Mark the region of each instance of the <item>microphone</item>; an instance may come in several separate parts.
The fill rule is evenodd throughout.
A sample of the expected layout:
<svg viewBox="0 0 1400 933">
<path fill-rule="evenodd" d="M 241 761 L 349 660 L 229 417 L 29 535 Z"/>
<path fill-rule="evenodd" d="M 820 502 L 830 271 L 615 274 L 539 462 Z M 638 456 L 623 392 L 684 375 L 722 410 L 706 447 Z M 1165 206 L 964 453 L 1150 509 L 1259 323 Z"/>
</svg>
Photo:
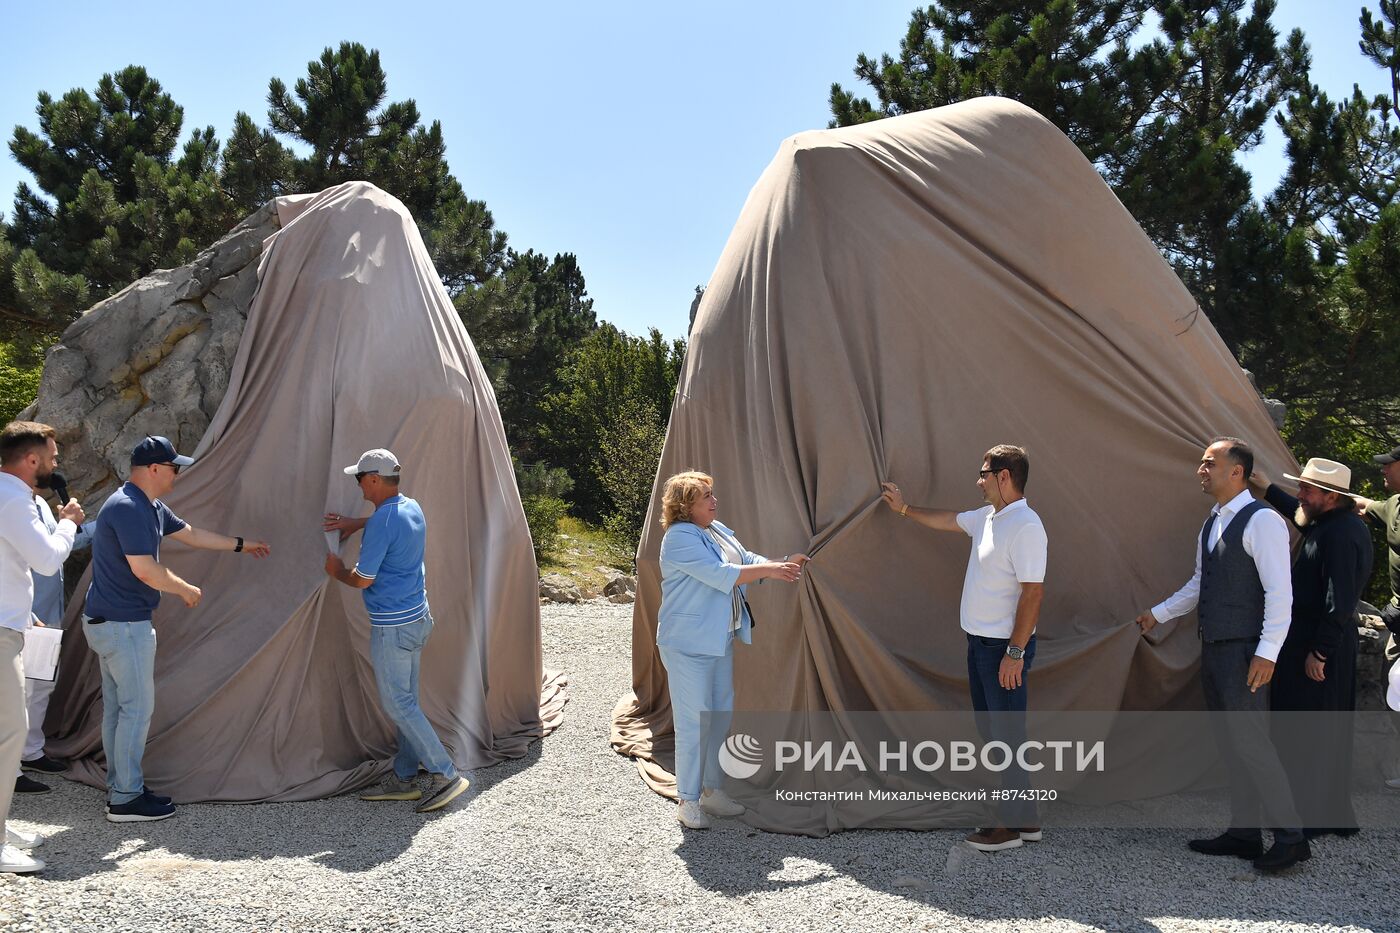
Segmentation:
<svg viewBox="0 0 1400 933">
<path fill-rule="evenodd" d="M 49 478 L 48 485 L 54 492 L 58 500 L 60 507 L 67 504 L 70 498 L 66 477 L 60 472 L 54 471 Z"/>
</svg>

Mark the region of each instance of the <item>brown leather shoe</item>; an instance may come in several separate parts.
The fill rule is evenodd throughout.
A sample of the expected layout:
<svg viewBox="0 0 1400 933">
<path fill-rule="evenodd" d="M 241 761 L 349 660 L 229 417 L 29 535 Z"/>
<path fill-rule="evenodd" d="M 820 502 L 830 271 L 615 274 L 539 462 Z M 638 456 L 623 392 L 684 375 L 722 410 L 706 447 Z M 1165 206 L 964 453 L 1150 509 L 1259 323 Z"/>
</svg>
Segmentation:
<svg viewBox="0 0 1400 933">
<path fill-rule="evenodd" d="M 990 852 L 1019 847 L 1023 844 L 1021 835 L 1019 831 L 1002 827 L 995 827 L 990 829 L 980 830 L 967 836 L 965 841 L 976 850 Z"/>
</svg>

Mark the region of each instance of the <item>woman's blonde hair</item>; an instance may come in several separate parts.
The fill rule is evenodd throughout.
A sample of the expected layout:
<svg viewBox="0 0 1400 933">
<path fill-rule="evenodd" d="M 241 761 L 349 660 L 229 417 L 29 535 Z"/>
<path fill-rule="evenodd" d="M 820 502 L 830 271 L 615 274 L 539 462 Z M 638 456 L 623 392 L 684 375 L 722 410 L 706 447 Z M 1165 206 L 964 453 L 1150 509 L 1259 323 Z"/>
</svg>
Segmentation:
<svg viewBox="0 0 1400 933">
<path fill-rule="evenodd" d="M 663 510 L 660 522 L 663 527 L 668 527 L 677 522 L 689 522 L 692 506 L 711 491 L 714 485 L 712 477 L 702 472 L 694 471 L 687 471 L 672 476 L 665 483 L 663 494 Z"/>
</svg>

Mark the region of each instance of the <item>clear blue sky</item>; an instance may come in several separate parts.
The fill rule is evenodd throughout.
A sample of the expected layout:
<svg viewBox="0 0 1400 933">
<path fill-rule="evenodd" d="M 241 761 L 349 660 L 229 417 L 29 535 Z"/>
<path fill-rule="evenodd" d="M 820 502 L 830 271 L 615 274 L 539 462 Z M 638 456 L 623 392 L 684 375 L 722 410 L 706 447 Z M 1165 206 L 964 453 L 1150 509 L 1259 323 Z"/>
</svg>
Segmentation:
<svg viewBox="0 0 1400 933">
<path fill-rule="evenodd" d="M 599 316 L 637 334 L 653 326 L 670 336 L 683 336 L 694 286 L 706 282 L 749 190 L 786 135 L 827 125 L 830 82 L 852 87 L 856 53 L 895 52 L 917 0 L 666 3 L 520 3 L 251 2 L 195 9 L 185 3 L 151 0 L 138 4 L 8 3 L 2 19 L 12 40 L 0 65 L 0 133 L 20 123 L 35 129 L 35 94 L 94 87 L 100 75 L 133 63 L 145 66 L 186 110 L 186 130 L 211 124 L 226 139 L 235 112 L 243 109 L 265 124 L 267 80 L 276 75 L 291 85 L 325 46 L 352 39 L 380 51 L 392 100 L 414 98 L 425 118 L 442 121 L 451 168 L 471 196 L 485 200 L 516 249 L 577 253 Z M 1359 81 L 1369 94 L 1385 90 L 1382 71 L 1365 63 L 1357 50 L 1359 3 L 1348 0 L 1281 0 L 1275 20 L 1281 32 L 1300 25 L 1314 50 L 1314 80 L 1336 97 Z M 1284 167 L 1276 135 L 1245 159 L 1259 186 L 1270 187 Z M 0 160 L 0 202 L 7 214 L 16 182 L 29 178 L 6 153 Z"/>
</svg>

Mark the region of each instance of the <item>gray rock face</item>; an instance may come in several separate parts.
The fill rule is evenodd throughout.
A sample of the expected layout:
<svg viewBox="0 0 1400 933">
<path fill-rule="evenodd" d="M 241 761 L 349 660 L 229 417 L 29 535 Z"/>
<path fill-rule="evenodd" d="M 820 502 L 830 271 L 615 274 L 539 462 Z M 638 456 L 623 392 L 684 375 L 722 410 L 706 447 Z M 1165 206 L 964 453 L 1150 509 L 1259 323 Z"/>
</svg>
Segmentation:
<svg viewBox="0 0 1400 933">
<path fill-rule="evenodd" d="M 1260 391 L 1254 373 L 1246 369 L 1242 369 L 1255 392 L 1260 395 L 1262 401 L 1276 429 L 1281 431 L 1285 422 L 1288 407 L 1280 400 L 1264 397 Z"/>
<path fill-rule="evenodd" d="M 1391 636 L 1379 615 L 1366 613 L 1362 608 L 1358 630 L 1357 685 L 1356 709 L 1362 711 L 1387 710 L 1386 696 L 1389 665 L 1384 652 Z"/>
<path fill-rule="evenodd" d="M 266 238 L 279 229 L 274 205 L 270 203 L 252 214 L 187 266 L 155 272 L 86 311 L 48 352 L 37 399 L 21 416 L 53 425 L 57 433 L 63 467 L 73 494 L 87 506 L 104 500 L 127 476 L 130 450 L 147 434 L 167 435 L 182 452 L 196 448 L 227 390 L 231 370 L 257 284 L 257 265 Z"/>
</svg>

